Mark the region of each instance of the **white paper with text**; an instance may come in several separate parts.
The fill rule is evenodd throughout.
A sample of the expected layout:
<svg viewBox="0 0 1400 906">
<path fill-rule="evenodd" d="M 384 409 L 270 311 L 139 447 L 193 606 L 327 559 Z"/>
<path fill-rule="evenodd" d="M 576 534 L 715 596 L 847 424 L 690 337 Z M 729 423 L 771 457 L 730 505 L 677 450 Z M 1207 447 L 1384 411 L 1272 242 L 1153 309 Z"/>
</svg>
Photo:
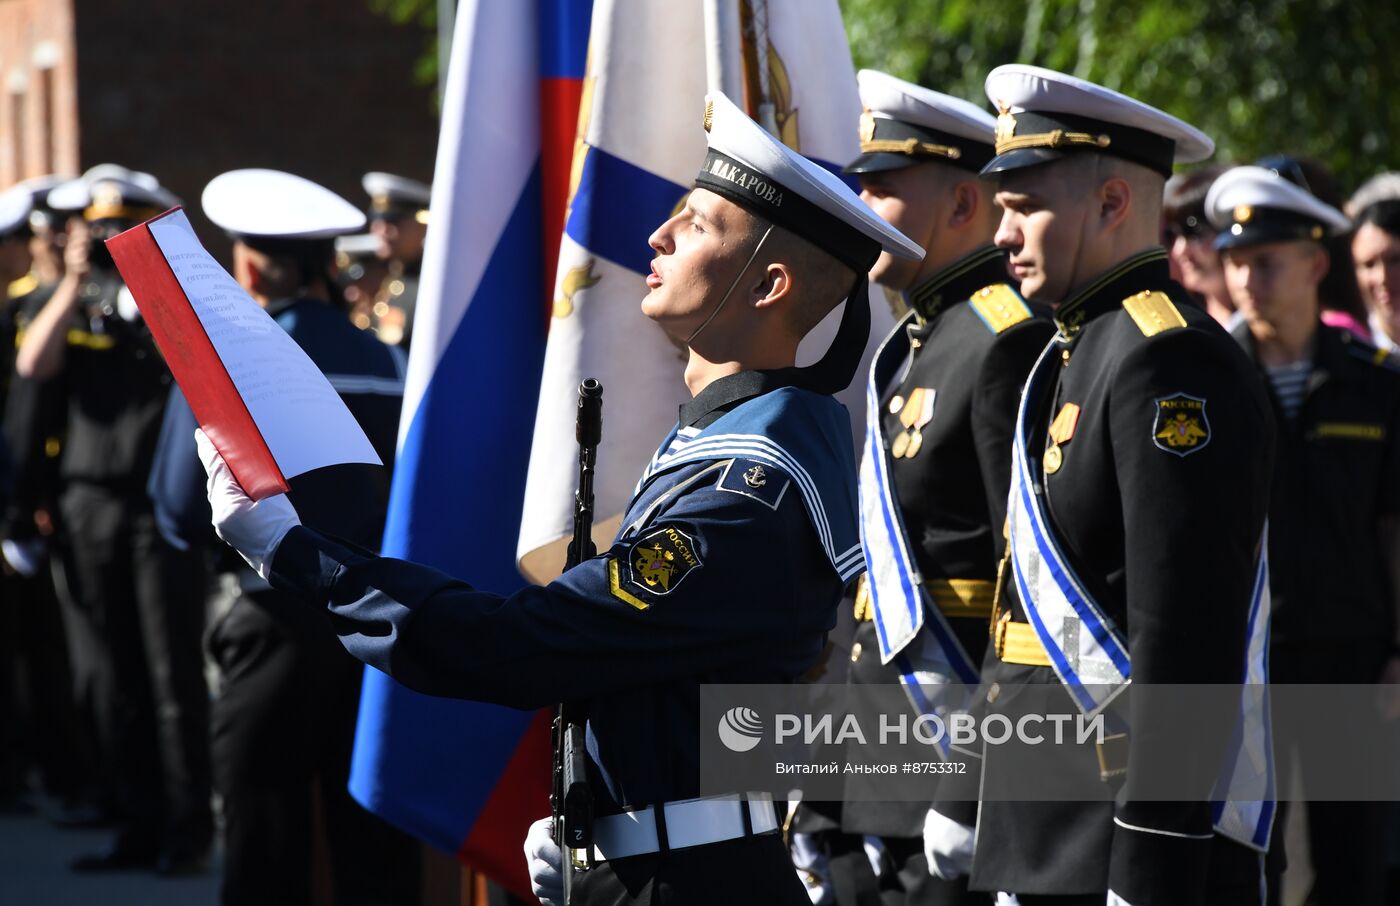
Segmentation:
<svg viewBox="0 0 1400 906">
<path fill-rule="evenodd" d="M 324 466 L 348 463 L 383 464 L 365 434 L 328 380 L 295 341 L 269 316 L 202 246 L 182 210 L 150 223 L 148 227 L 284 476 L 288 479 Z"/>
</svg>

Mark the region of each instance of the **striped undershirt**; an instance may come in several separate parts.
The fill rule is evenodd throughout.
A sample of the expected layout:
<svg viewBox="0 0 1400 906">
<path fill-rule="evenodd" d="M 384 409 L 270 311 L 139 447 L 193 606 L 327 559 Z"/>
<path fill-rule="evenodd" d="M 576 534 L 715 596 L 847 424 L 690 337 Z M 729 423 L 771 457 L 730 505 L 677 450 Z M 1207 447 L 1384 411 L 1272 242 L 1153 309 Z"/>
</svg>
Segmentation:
<svg viewBox="0 0 1400 906">
<path fill-rule="evenodd" d="M 1286 417 L 1292 419 L 1296 417 L 1301 407 L 1313 365 L 1311 361 L 1306 360 L 1282 366 L 1265 367 L 1266 373 L 1279 404 Z"/>
</svg>

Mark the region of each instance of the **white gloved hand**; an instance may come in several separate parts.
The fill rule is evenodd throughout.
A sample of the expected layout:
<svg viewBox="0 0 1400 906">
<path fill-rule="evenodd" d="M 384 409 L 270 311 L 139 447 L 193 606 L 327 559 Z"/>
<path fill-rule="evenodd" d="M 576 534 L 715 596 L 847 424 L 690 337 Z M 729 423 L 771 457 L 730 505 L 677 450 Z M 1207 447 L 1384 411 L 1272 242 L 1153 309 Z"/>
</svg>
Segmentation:
<svg viewBox="0 0 1400 906">
<path fill-rule="evenodd" d="M 533 892 L 543 906 L 563 906 L 562 851 L 552 837 L 552 818 L 547 817 L 538 820 L 531 825 L 524 844 L 524 851 Z"/>
<path fill-rule="evenodd" d="M 1110 889 L 1107 894 L 1107 899 L 1106 906 L 1133 906 Z"/>
<path fill-rule="evenodd" d="M 923 831 L 923 846 L 930 874 L 945 880 L 950 880 L 968 875 L 972 865 L 975 841 L 975 829 L 964 825 L 930 808 L 926 814 Z"/>
<path fill-rule="evenodd" d="M 222 456 L 201 429 L 196 429 L 195 438 L 199 455 L 208 476 L 207 492 L 212 511 L 212 522 L 218 536 L 236 550 L 262 578 L 269 579 L 273 554 L 286 534 L 300 523 L 297 513 L 285 495 L 279 494 L 254 502 L 243 491 Z"/>
</svg>

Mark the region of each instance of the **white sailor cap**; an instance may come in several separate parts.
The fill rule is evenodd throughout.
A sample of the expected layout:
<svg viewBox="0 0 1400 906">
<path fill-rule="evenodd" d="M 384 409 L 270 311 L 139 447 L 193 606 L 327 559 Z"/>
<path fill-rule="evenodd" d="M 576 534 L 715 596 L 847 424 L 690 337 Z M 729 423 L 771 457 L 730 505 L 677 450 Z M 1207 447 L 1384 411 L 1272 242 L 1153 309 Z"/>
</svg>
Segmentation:
<svg viewBox="0 0 1400 906">
<path fill-rule="evenodd" d="M 132 170 L 117 164 L 106 163 L 93 166 L 81 176 L 53 187 L 47 194 L 46 203 L 51 210 L 73 213 L 81 212 L 84 219 L 90 221 L 110 219 L 137 222 L 151 218 L 181 203 L 179 198 L 163 187 L 152 174 Z"/>
<path fill-rule="evenodd" d="M 1271 242 L 1307 239 L 1317 241 L 1350 229 L 1350 221 L 1338 210 L 1282 176 L 1276 171 L 1257 166 L 1240 166 L 1227 171 L 1213 183 L 1206 197 L 1206 216 L 1218 231 L 1214 246 L 1219 250 Z"/>
<path fill-rule="evenodd" d="M 882 249 L 902 258 L 921 259 L 925 250 L 874 213 L 840 178 L 791 150 L 746 115 L 723 94 L 716 92 L 706 97 L 705 127 L 708 133 L 708 151 L 695 182 L 696 187 L 706 189 L 810 241 L 860 274 L 867 271 Z"/>
<path fill-rule="evenodd" d="M 362 187 L 371 199 L 369 214 L 370 218 L 391 218 L 401 216 L 413 216 L 421 223 L 427 223 L 427 210 L 431 197 L 431 187 L 425 183 L 385 172 L 374 171 L 363 174 Z"/>
<path fill-rule="evenodd" d="M 220 174 L 208 183 L 202 193 L 201 202 L 205 215 L 215 224 L 236 238 L 259 247 L 311 241 L 325 241 L 363 229 L 366 223 L 365 215 L 355 206 L 334 192 L 300 176 L 272 169 L 240 169 Z"/>
<path fill-rule="evenodd" d="M 1009 64 L 994 68 L 985 81 L 986 95 L 999 112 L 996 129 L 996 156 L 983 171 L 986 175 L 1057 160 L 1073 152 L 1092 151 L 1125 159 L 1169 176 L 1174 163 L 1189 163 L 1206 159 L 1214 152 L 1214 143 L 1207 135 L 1181 120 L 1140 101 L 1093 83 L 1048 69 L 1022 64 Z"/>
<path fill-rule="evenodd" d="M 28 224 L 28 219 L 33 203 L 33 195 L 21 184 L 0 193 L 0 239 L 6 238 Z"/>
<path fill-rule="evenodd" d="M 882 72 L 866 69 L 856 73 L 863 110 L 859 125 L 861 155 L 845 168 L 846 173 L 865 173 L 902 168 L 927 160 L 939 160 L 977 173 L 994 157 L 995 118 L 977 105 L 897 78 Z"/>
</svg>

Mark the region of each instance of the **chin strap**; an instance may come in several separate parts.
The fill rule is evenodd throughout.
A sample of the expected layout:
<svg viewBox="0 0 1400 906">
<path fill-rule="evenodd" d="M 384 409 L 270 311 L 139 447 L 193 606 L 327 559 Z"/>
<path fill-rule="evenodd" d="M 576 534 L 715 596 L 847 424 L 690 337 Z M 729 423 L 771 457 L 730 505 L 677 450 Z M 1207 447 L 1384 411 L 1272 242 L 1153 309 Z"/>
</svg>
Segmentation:
<svg viewBox="0 0 1400 906">
<path fill-rule="evenodd" d="M 849 386 L 859 368 L 869 336 L 871 320 L 869 301 L 868 274 L 860 271 L 845 301 L 845 307 L 835 336 L 829 348 L 819 361 L 809 366 L 795 369 L 795 384 L 821 394 L 834 395 Z"/>
<path fill-rule="evenodd" d="M 688 347 L 695 339 L 715 318 L 720 312 L 735 289 L 750 267 L 772 231 L 774 225 L 770 223 L 743 266 L 720 301 L 702 324 L 686 338 L 685 343 Z"/>
</svg>

